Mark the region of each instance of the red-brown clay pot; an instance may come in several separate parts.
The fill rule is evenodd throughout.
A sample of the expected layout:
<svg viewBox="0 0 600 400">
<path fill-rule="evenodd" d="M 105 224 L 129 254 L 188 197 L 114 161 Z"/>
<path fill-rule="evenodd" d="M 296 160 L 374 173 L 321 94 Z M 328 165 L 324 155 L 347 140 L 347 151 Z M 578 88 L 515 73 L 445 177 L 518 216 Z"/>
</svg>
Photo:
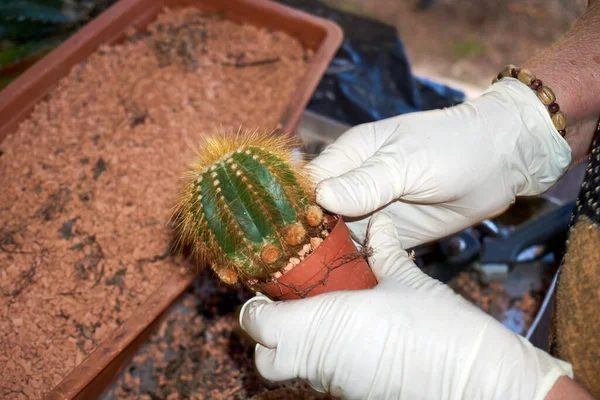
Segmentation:
<svg viewBox="0 0 600 400">
<path fill-rule="evenodd" d="M 261 283 L 253 285 L 255 289 L 274 300 L 289 300 L 310 297 L 323 293 L 341 290 L 358 290 L 371 288 L 377 285 L 377 281 L 371 269 L 363 257 L 358 251 L 350 236 L 350 232 L 343 219 L 337 216 L 333 217 L 328 216 L 329 224 L 333 226 L 331 232 L 319 246 L 307 257 L 290 271 L 278 278 L 278 282 Z"/>
</svg>

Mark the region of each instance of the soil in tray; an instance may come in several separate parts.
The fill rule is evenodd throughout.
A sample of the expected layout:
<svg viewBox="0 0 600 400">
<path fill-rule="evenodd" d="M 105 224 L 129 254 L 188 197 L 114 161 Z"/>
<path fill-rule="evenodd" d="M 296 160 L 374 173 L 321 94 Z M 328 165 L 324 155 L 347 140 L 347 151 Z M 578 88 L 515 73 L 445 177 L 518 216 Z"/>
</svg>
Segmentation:
<svg viewBox="0 0 600 400">
<path fill-rule="evenodd" d="M 172 274 L 187 271 L 185 262 L 169 255 L 172 234 L 168 222 L 181 177 L 191 160 L 204 132 L 217 128 L 275 128 L 307 67 L 311 54 L 295 39 L 285 34 L 237 24 L 194 9 L 165 10 L 144 34 L 132 34 L 120 45 L 102 47 L 78 65 L 37 105 L 29 118 L 0 144 L 0 356 L 0 399 L 39 398 L 53 387 L 115 329 Z"/>
<path fill-rule="evenodd" d="M 464 271 L 447 283 L 453 290 L 464 298 L 477 306 L 516 333 L 524 336 L 530 328 L 540 308 L 551 281 L 552 275 L 547 276 L 536 285 L 524 291 L 517 296 L 511 295 L 502 281 L 485 282 L 476 271 L 468 269 Z"/>
<path fill-rule="evenodd" d="M 237 319 L 237 310 L 252 294 L 228 288 L 217 281 L 209 270 L 197 278 L 194 285 L 173 308 L 156 330 L 146 345 L 142 347 L 127 365 L 115 383 L 100 399 L 105 400 L 211 399 L 260 400 L 297 400 L 330 399 L 330 397 L 316 393 L 300 380 L 269 384 L 257 373 L 254 363 L 254 344 L 241 332 Z"/>
</svg>

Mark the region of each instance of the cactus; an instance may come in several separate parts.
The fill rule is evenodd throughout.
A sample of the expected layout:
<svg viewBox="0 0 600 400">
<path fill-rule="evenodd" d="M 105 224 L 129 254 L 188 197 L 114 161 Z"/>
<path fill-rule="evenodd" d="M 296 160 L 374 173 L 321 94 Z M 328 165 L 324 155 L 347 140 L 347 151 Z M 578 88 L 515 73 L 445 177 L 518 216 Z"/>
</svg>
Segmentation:
<svg viewBox="0 0 600 400">
<path fill-rule="evenodd" d="M 291 257 L 296 257 L 299 249 L 322 230 L 323 212 L 314 202 L 314 186 L 299 164 L 293 161 L 291 150 L 296 144 L 296 139 L 268 132 L 239 130 L 233 133 L 219 133 L 209 136 L 198 152 L 194 163 L 186 174 L 184 183 L 173 214 L 173 224 L 176 234 L 175 247 L 180 249 L 185 246 L 189 247 L 194 257 L 209 261 L 213 270 L 220 279 L 227 284 L 268 281 L 273 274 L 284 269 Z"/>
</svg>

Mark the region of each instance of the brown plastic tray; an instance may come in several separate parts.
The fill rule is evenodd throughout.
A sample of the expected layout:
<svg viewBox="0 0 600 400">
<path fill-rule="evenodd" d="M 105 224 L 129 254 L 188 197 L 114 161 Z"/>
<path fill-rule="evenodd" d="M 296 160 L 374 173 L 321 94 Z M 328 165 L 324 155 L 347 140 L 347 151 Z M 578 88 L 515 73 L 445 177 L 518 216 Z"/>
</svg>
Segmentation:
<svg viewBox="0 0 600 400">
<path fill-rule="evenodd" d="M 234 21 L 286 32 L 298 38 L 305 47 L 315 52 L 308 70 L 280 120 L 280 128 L 283 132 L 291 134 L 295 132 L 305 108 L 328 65 L 341 43 L 343 36 L 342 30 L 333 22 L 266 0 L 120 0 L 29 69 L 0 93 L 0 141 L 16 129 L 21 122 L 28 117 L 36 103 L 42 99 L 73 66 L 79 63 L 104 43 L 117 43 L 125 38 L 125 31 L 133 27 L 142 32 L 164 7 L 201 6 L 204 10 L 221 12 L 226 18 Z M 194 276 L 183 276 L 176 273 L 154 293 L 115 331 L 103 342 L 78 366 L 72 371 L 50 392 L 46 395 L 44 399 L 96 399 L 114 379 L 124 363 L 150 335 L 168 309 L 192 283 Z"/>
</svg>

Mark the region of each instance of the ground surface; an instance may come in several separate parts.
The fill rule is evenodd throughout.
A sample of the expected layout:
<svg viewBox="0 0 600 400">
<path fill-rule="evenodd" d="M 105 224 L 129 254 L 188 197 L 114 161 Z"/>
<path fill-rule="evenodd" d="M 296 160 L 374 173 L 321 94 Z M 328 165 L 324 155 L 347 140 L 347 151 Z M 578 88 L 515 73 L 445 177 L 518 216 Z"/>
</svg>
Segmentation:
<svg viewBox="0 0 600 400">
<path fill-rule="evenodd" d="M 506 63 L 521 64 L 540 50 L 550 45 L 564 34 L 585 9 L 588 0 L 527 0 L 517 1 L 481 0 L 323 0 L 327 4 L 346 11 L 368 16 L 396 26 L 402 39 L 405 43 L 413 68 L 417 73 L 465 82 L 479 88 L 485 87 Z M 430 5 L 423 10 L 419 10 L 418 5 Z"/>
</svg>

